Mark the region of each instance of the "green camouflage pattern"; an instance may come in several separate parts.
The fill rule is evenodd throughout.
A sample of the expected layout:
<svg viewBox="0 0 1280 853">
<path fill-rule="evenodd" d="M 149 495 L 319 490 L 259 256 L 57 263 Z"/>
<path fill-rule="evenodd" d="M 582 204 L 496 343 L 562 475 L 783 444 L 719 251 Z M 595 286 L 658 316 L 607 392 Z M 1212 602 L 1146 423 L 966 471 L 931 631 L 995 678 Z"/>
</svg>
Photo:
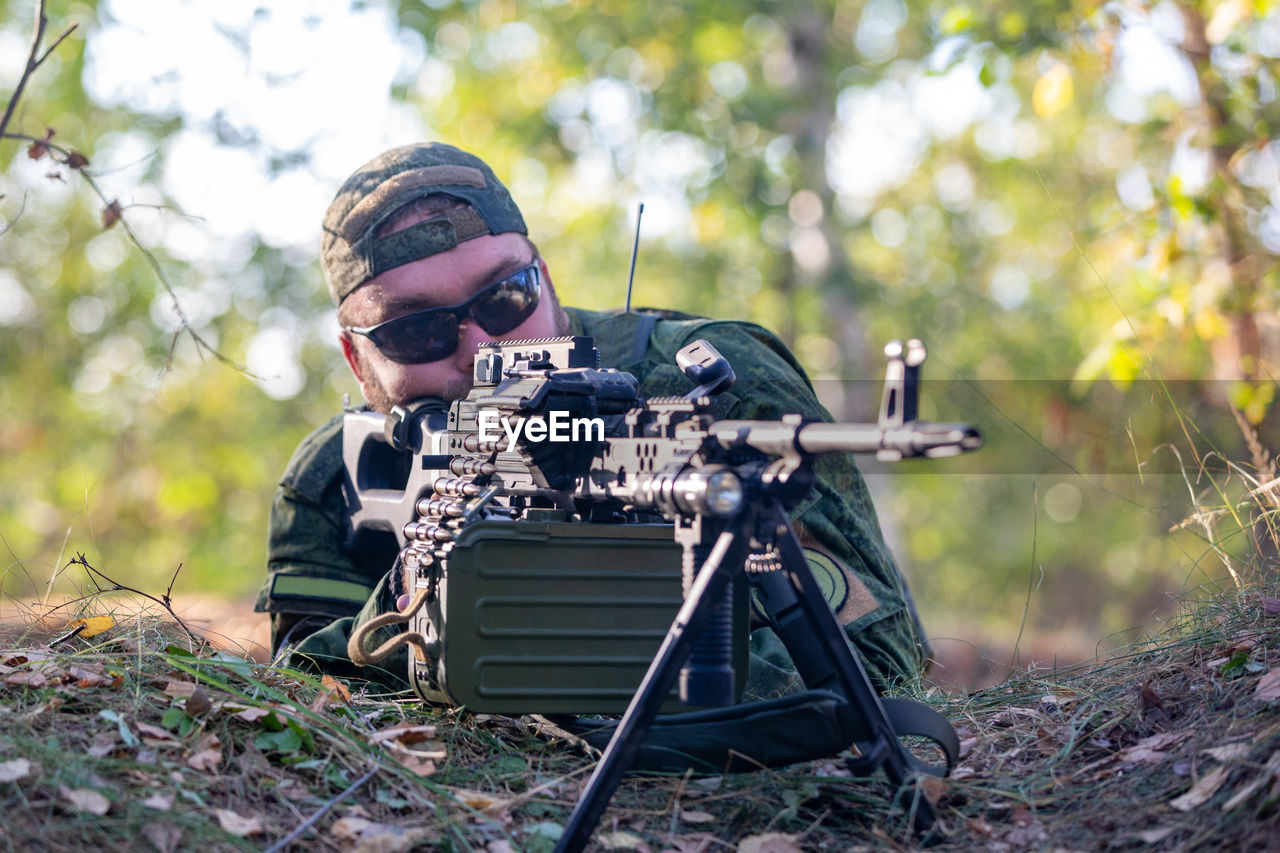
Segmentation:
<svg viewBox="0 0 1280 853">
<path fill-rule="evenodd" d="M 275 496 L 269 532 L 268 575 L 255 609 L 273 611 L 273 647 L 279 644 L 293 614 L 330 614 L 336 621 L 296 644 L 292 661 L 336 674 L 367 678 L 397 690 L 406 686 L 407 659 L 402 652 L 374 672 L 351 665 L 345 648 L 353 626 L 395 606 L 383 577 L 391 565 L 362 566 L 342 549 L 341 421 L 339 416 L 308 436 L 296 452 Z M 867 487 L 851 456 L 831 454 L 817 463 L 818 483 L 813 495 L 792 514 L 814 572 L 878 688 L 918 674 L 922 663 L 921 647 L 906 603 L 902 578 L 884 541 Z M 695 339 L 704 337 L 731 362 L 738 378 L 732 388 L 714 399 L 715 415 L 731 419 L 778 419 L 789 413 L 830 421 L 795 358 L 771 332 L 752 324 L 694 318 L 662 311 L 644 346 L 637 345 L 645 323 L 644 314 L 603 313 L 568 308 L 572 334 L 592 336 L 601 352 L 603 365 L 627 370 L 638 378 L 642 397 L 682 395 L 694 387 L 675 365 L 675 352 Z M 770 698 L 803 689 L 785 648 L 769 628 L 753 630 L 746 699 Z M 317 583 L 339 581 L 362 584 L 370 592 L 364 601 L 329 599 L 306 600 L 273 594 L 273 589 L 291 589 L 304 579 Z M 390 636 L 390 628 L 366 641 L 371 648 Z"/>
</svg>

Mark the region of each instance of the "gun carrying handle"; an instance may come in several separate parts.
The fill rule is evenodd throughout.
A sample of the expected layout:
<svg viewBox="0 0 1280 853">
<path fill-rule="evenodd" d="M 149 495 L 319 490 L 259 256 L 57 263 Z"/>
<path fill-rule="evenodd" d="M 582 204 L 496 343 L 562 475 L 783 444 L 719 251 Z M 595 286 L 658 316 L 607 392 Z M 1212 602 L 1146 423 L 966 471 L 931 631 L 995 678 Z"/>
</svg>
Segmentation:
<svg viewBox="0 0 1280 853">
<path fill-rule="evenodd" d="M 359 666 L 367 666 L 379 663 L 387 658 L 401 647 L 410 644 L 414 645 L 421 661 L 431 657 L 435 645 L 419 632 L 406 632 L 398 634 L 371 651 L 365 649 L 365 640 L 370 634 L 384 627 L 409 622 L 425 603 L 430 591 L 426 588 L 418 590 L 406 609 L 398 613 L 384 613 L 353 630 L 348 643 L 348 655 L 352 662 Z"/>
</svg>

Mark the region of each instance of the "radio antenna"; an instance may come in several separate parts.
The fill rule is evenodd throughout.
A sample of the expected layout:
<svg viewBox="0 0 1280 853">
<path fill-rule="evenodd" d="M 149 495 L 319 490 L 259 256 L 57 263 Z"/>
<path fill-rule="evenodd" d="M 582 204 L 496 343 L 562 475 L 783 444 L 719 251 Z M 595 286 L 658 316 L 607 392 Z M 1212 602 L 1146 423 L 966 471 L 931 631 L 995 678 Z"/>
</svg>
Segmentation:
<svg viewBox="0 0 1280 853">
<path fill-rule="evenodd" d="M 644 208 L 644 203 L 640 202 L 638 207 L 636 227 L 630 264 L 630 268 L 627 287 L 625 306 L 625 313 L 631 313 L 631 301 L 639 239 L 640 233 L 640 223 Z"/>
</svg>

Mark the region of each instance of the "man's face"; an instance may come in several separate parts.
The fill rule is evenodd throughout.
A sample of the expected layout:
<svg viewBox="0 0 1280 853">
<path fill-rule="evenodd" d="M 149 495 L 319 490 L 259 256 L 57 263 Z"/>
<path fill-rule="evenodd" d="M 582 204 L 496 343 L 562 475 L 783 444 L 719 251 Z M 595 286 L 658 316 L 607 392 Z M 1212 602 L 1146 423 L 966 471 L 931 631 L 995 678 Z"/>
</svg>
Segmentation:
<svg viewBox="0 0 1280 853">
<path fill-rule="evenodd" d="M 343 326 L 369 327 L 428 308 L 460 305 L 489 285 L 533 263 L 535 250 L 521 234 L 505 233 L 466 240 L 454 248 L 388 270 L 355 289 L 344 302 L 340 315 Z M 489 341 L 547 337 L 565 334 L 567 323 L 555 297 L 544 261 L 537 259 L 543 284 L 540 302 L 534 313 L 520 325 L 500 338 L 489 335 L 472 319 L 463 320 L 458 331 L 459 344 L 454 354 L 430 363 L 400 364 L 385 357 L 367 336 L 345 333 L 341 334 L 341 349 L 371 408 L 384 413 L 392 407 L 423 396 L 437 396 L 449 401 L 466 395 L 471 386 L 474 358 L 478 345 Z"/>
</svg>

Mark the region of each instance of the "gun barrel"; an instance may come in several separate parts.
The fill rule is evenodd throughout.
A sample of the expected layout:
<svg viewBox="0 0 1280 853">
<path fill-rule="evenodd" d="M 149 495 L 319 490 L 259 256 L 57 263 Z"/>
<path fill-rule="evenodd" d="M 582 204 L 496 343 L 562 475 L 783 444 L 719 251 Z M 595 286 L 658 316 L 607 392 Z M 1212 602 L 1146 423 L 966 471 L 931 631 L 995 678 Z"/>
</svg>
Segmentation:
<svg viewBox="0 0 1280 853">
<path fill-rule="evenodd" d="M 896 428 L 884 429 L 857 424 L 815 423 L 806 425 L 797 432 L 797 441 L 801 450 L 812 455 L 841 452 L 890 454 L 906 458 L 923 456 L 933 458 L 955 455 L 980 448 L 982 444 L 981 434 L 972 425 L 960 423 L 940 423 L 913 421 Z M 869 434 L 875 436 L 868 442 Z"/>
<path fill-rule="evenodd" d="M 944 457 L 978 449 L 982 444 L 981 436 L 975 427 L 967 424 L 912 421 L 896 427 L 884 427 L 874 424 L 812 422 L 804 424 L 781 421 L 722 421 L 712 425 L 710 432 L 723 448 L 749 447 L 771 456 L 785 456 L 797 453 L 812 456 L 834 453 L 875 453 L 883 458 Z"/>
</svg>

